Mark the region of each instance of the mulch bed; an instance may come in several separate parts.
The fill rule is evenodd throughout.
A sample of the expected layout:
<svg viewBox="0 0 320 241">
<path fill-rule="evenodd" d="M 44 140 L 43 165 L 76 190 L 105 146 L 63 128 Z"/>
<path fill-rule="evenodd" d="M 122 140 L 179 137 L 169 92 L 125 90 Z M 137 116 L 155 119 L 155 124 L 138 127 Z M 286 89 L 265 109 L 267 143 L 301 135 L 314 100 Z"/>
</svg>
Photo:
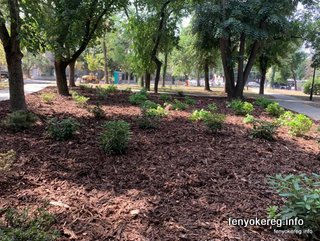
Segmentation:
<svg viewBox="0 0 320 241">
<path fill-rule="evenodd" d="M 139 130 L 137 120 L 141 112 L 139 108 L 129 104 L 127 93 L 110 94 L 106 100 L 100 102 L 94 94 L 94 90 L 76 90 L 85 95 L 91 97 L 90 104 L 101 103 L 107 115 L 105 119 L 97 121 L 87 109 L 77 107 L 71 99 L 66 97 L 57 97 L 52 104 L 45 104 L 40 97 L 41 92 L 27 96 L 29 108 L 41 118 L 35 127 L 17 135 L 0 128 L 0 153 L 12 149 L 17 152 L 18 158 L 12 169 L 0 177 L 0 208 L 13 207 L 21 209 L 25 207 L 38 207 L 47 202 L 55 202 L 59 204 L 49 206 L 49 211 L 54 214 L 57 220 L 56 228 L 61 232 L 61 240 L 132 240 L 136 241 L 171 240 L 195 241 L 216 240 L 299 240 L 296 236 L 275 235 L 270 227 L 234 227 L 228 225 L 228 218 L 267 218 L 266 209 L 272 205 L 281 205 L 281 198 L 267 184 L 267 176 L 282 173 L 320 173 L 320 163 L 317 159 L 319 148 L 316 142 L 316 133 L 312 132 L 303 138 L 292 138 L 282 127 L 278 132 L 276 140 L 272 142 L 249 138 L 250 125 L 243 124 L 243 117 L 235 116 L 226 106 L 226 98 L 197 98 L 198 104 L 185 111 L 170 111 L 170 115 L 162 120 L 159 130 L 149 131 Z M 108 156 L 103 153 L 99 144 L 99 135 L 103 122 L 112 120 L 124 120 L 130 122 L 133 135 L 128 153 L 121 156 Z M 213 101 L 218 105 L 221 112 L 227 114 L 226 126 L 218 135 L 211 135 L 201 123 L 192 123 L 187 118 L 193 109 L 204 107 Z M 47 138 L 45 134 L 45 120 L 52 117 L 72 117 L 81 123 L 81 129 L 74 140 L 59 142 Z M 9 102 L 0 102 L 0 119 L 9 112 Z M 264 119 L 270 119 L 261 109 L 257 109 L 254 115 Z M 47 88 L 44 92 L 53 92 L 53 88 Z M 157 95 L 150 98 L 159 102 Z"/>
</svg>

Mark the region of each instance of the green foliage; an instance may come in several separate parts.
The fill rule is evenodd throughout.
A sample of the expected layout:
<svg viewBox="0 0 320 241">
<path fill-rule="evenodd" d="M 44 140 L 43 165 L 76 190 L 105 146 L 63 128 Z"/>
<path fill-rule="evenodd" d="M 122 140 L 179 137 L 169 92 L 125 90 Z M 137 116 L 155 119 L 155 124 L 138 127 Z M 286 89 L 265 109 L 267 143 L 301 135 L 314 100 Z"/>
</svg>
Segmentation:
<svg viewBox="0 0 320 241">
<path fill-rule="evenodd" d="M 272 104 L 275 102 L 267 98 L 263 97 L 258 97 L 255 102 L 255 104 L 265 109 L 266 108 L 271 104 Z"/>
<path fill-rule="evenodd" d="M 147 100 L 141 104 L 141 108 L 146 109 L 156 109 L 158 106 L 158 104 L 149 100 Z"/>
<path fill-rule="evenodd" d="M 177 93 L 178 97 L 184 97 L 185 95 L 183 91 L 182 90 L 178 90 Z"/>
<path fill-rule="evenodd" d="M 107 98 L 109 92 L 108 91 L 106 88 L 104 88 L 97 86 L 96 89 L 97 94 L 99 99 L 104 100 Z"/>
<path fill-rule="evenodd" d="M 150 116 L 154 116 L 159 118 L 167 116 L 168 114 L 167 110 L 166 110 L 162 107 L 161 106 L 157 106 L 157 108 L 151 108 L 146 111 L 146 115 Z"/>
<path fill-rule="evenodd" d="M 89 85 L 86 85 L 82 84 L 80 85 L 79 86 L 80 90 L 88 90 L 86 91 L 91 90 L 93 89 L 93 86 Z M 96 87 L 99 88 L 101 87 Z"/>
<path fill-rule="evenodd" d="M 101 135 L 101 140 L 100 142 L 103 149 L 105 153 L 118 155 L 119 154 L 123 154 L 127 151 L 129 142 L 131 138 L 132 134 L 130 130 L 130 124 L 124 121 L 110 121 L 112 122 L 107 122 L 103 127 L 103 131 Z"/>
<path fill-rule="evenodd" d="M 210 112 L 216 112 L 218 110 L 218 106 L 214 103 L 212 103 L 208 105 L 207 108 Z"/>
<path fill-rule="evenodd" d="M 278 127 L 277 124 L 270 122 L 260 120 L 257 120 L 253 121 L 253 128 L 250 133 L 250 135 L 254 138 L 258 138 L 268 140 L 270 141 L 274 140 L 274 136 L 276 131 Z"/>
<path fill-rule="evenodd" d="M 208 129 L 209 131 L 213 133 L 217 133 L 220 129 L 221 130 L 225 121 L 225 115 L 216 113 L 211 113 L 204 116 L 203 121 L 205 125 Z"/>
<path fill-rule="evenodd" d="M 10 151 L 2 153 L 0 153 L 0 172 L 2 171 L 6 171 L 10 169 L 11 165 L 12 165 L 16 158 L 16 152 L 14 150 L 10 150 Z"/>
<path fill-rule="evenodd" d="M 256 119 L 254 118 L 255 117 L 249 114 L 247 114 L 245 118 L 244 117 L 243 122 L 246 124 L 250 124 L 254 123 Z"/>
<path fill-rule="evenodd" d="M 315 81 L 314 85 L 314 89 L 313 94 L 316 95 L 320 95 L 320 78 L 316 78 Z M 311 92 L 312 80 L 308 80 L 304 85 L 304 93 L 310 95 Z"/>
<path fill-rule="evenodd" d="M 75 133 L 78 129 L 79 127 L 79 123 L 77 123 L 74 119 L 70 118 L 59 120 L 56 118 L 54 118 L 48 121 L 47 134 L 49 137 L 58 141 L 62 141 L 66 140 L 71 139 L 73 138 Z"/>
<path fill-rule="evenodd" d="M 313 230 L 313 238 L 318 239 L 320 238 L 320 176 L 316 174 L 312 174 L 310 177 L 305 174 L 281 176 L 283 175 L 279 174 L 274 177 L 269 177 L 269 182 L 273 188 L 277 191 L 280 197 L 285 199 L 285 204 L 281 207 L 275 206 L 269 209 L 269 218 L 275 218 L 284 220 L 287 219 L 292 219 L 296 218 L 304 220 L 304 225 L 295 227 L 293 228 L 300 229 L 309 229 Z"/>
<path fill-rule="evenodd" d="M 204 120 L 206 116 L 211 114 L 211 112 L 203 110 L 203 109 L 199 110 L 195 110 L 191 115 L 189 118 L 191 121 L 200 121 Z"/>
<path fill-rule="evenodd" d="M 227 106 L 229 107 L 234 111 L 236 115 L 240 115 L 244 116 L 253 112 L 254 108 L 252 104 L 248 102 L 244 102 L 240 100 L 234 100 Z"/>
<path fill-rule="evenodd" d="M 171 100 L 173 98 L 168 94 L 160 94 L 159 100 L 160 99 L 162 101 L 167 102 Z"/>
<path fill-rule="evenodd" d="M 11 113 L 7 115 L 7 116 L 2 122 L 2 126 L 16 132 L 22 131 L 28 129 L 29 129 L 34 126 L 35 122 L 36 122 L 37 118 L 33 113 L 26 111 L 15 111 Z"/>
<path fill-rule="evenodd" d="M 118 90 L 117 86 L 113 85 L 110 85 L 106 87 L 106 92 L 109 93 L 116 93 Z"/>
<path fill-rule="evenodd" d="M 84 107 L 86 106 L 88 101 L 91 98 L 88 98 L 84 96 L 80 95 L 76 92 L 74 92 L 76 91 L 72 92 L 72 98 L 76 103 L 78 107 Z"/>
<path fill-rule="evenodd" d="M 52 241 L 56 240 L 59 236 L 58 231 L 53 229 L 53 225 L 55 221 L 54 217 L 50 214 L 44 211 L 44 209 L 37 209 L 35 213 L 31 216 L 27 210 L 20 212 L 16 210 L 12 209 L 7 209 L 4 216 L 5 226 L 0 226 L 0 233 L 1 241 Z"/>
<path fill-rule="evenodd" d="M 41 99 L 46 103 L 52 103 L 55 98 L 56 95 L 53 93 L 42 93 L 41 95 Z"/>
<path fill-rule="evenodd" d="M 307 133 L 311 128 L 313 124 L 313 121 L 309 118 L 306 116 L 302 114 L 295 114 L 289 111 L 288 111 L 279 117 L 278 121 L 280 124 L 289 128 L 289 133 L 294 136 L 301 136 Z"/>
<path fill-rule="evenodd" d="M 102 119 L 106 116 L 104 111 L 101 107 L 100 105 L 97 105 L 95 106 L 89 110 L 94 116 L 95 119 Z"/>
<path fill-rule="evenodd" d="M 140 105 L 144 103 L 144 102 L 148 100 L 148 96 L 143 92 L 137 92 L 139 93 L 132 94 L 129 98 L 129 102 L 134 105 Z"/>
<path fill-rule="evenodd" d="M 124 93 L 132 93 L 132 89 L 128 87 L 129 88 L 127 88 L 121 91 Z"/>
<path fill-rule="evenodd" d="M 189 105 L 180 101 L 176 99 L 174 99 L 174 103 L 172 105 L 174 110 L 186 110 L 189 106 Z"/>
<path fill-rule="evenodd" d="M 150 115 L 145 112 L 144 111 L 142 115 L 138 120 L 138 124 L 140 129 L 145 129 L 143 130 L 152 129 L 157 129 L 160 122 L 160 118 L 158 116 L 154 115 Z"/>
<path fill-rule="evenodd" d="M 278 104 L 280 103 L 272 103 L 268 105 L 266 109 L 265 109 L 268 114 L 272 116 L 277 117 L 281 116 L 285 111 L 285 109 Z"/>
<path fill-rule="evenodd" d="M 198 102 L 196 100 L 188 96 L 187 97 L 186 95 L 185 100 L 184 102 L 189 105 L 194 105 Z"/>
</svg>

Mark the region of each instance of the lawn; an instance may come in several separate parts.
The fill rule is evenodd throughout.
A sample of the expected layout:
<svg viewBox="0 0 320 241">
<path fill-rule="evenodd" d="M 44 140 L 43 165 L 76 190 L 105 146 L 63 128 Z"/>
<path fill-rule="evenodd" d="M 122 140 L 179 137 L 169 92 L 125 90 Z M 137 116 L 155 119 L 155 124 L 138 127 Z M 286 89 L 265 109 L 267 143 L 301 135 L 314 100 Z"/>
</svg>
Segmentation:
<svg viewBox="0 0 320 241">
<path fill-rule="evenodd" d="M 129 103 L 130 93 L 119 91 L 108 94 L 107 98 L 100 98 L 95 89 L 75 88 L 78 93 L 89 98 L 88 105 L 93 106 L 99 103 L 106 116 L 98 121 L 87 108 L 78 106 L 71 97 L 56 96 L 50 101 L 44 101 L 43 93 L 52 93 L 56 89 L 49 87 L 41 92 L 26 96 L 31 111 L 39 117 L 35 127 L 18 134 L 0 127 L 0 153 L 13 149 L 17 154 L 17 158 L 11 169 L 0 176 L 0 208 L 13 207 L 20 209 L 27 207 L 32 209 L 51 202 L 47 210 L 55 216 L 56 222 L 55 227 L 61 233 L 60 240 L 164 240 L 299 240 L 296 236 L 274 234 L 270 227 L 236 227 L 228 225 L 228 218 L 267 218 L 267 207 L 284 202 L 267 182 L 267 176 L 273 176 L 279 173 L 288 174 L 320 172 L 319 151 L 316 131 L 312 131 L 303 137 L 293 137 L 288 135 L 288 131 L 282 127 L 278 130 L 274 142 L 248 137 L 252 125 L 243 123 L 243 117 L 235 115 L 227 106 L 227 99 L 223 97 L 197 97 L 195 104 L 182 111 L 170 110 L 168 116 L 161 119 L 157 130 L 143 130 L 139 128 L 138 120 L 142 109 Z M 124 120 L 130 124 L 132 136 L 127 153 L 122 155 L 109 155 L 104 153 L 100 145 L 100 135 L 105 121 Z M 62 118 L 71 117 L 80 123 L 80 129 L 73 140 L 62 141 L 51 140 L 46 134 L 47 120 L 53 117 Z M 201 122 L 192 122 L 188 119 L 193 110 L 203 108 L 212 103 L 216 103 L 219 112 L 227 116 L 222 129 L 216 134 L 210 133 Z M 270 117 L 260 107 L 256 107 L 253 115 L 261 119 L 272 121 Z M 9 101 L 0 102 L 0 117 L 4 118 L 9 111 Z M 163 104 L 158 95 L 151 94 L 149 98 L 156 103 Z M 183 97 L 175 96 L 179 100 L 184 101 Z"/>
</svg>

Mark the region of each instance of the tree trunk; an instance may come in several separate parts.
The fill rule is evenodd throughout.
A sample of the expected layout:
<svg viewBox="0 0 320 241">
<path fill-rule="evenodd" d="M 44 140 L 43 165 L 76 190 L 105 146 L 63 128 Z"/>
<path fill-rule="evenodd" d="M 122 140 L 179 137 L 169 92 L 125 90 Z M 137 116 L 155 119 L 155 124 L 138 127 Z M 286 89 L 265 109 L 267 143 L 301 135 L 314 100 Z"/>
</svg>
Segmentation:
<svg viewBox="0 0 320 241">
<path fill-rule="evenodd" d="M 76 61 L 72 61 L 69 65 L 69 86 L 72 87 L 76 87 L 75 80 L 75 65 Z"/>
<path fill-rule="evenodd" d="M 151 75 L 147 70 L 145 78 L 145 87 L 147 91 L 150 91 L 151 87 L 150 89 L 151 81 Z"/>
<path fill-rule="evenodd" d="M 242 33 L 240 37 L 240 44 L 238 60 L 238 74 L 236 88 L 236 98 L 243 98 L 243 94 L 245 83 L 246 82 L 244 78 L 244 60 L 245 44 L 245 40 L 246 38 L 244 33 Z"/>
<path fill-rule="evenodd" d="M 200 71 L 197 71 L 197 87 L 200 87 L 201 86 L 200 79 Z"/>
<path fill-rule="evenodd" d="M 207 91 L 211 91 L 210 87 L 209 78 L 209 65 L 207 60 L 206 60 L 204 65 L 205 81 L 205 90 Z"/>
<path fill-rule="evenodd" d="M 156 73 L 154 87 L 154 92 L 157 93 L 158 93 L 158 88 L 160 79 L 161 71 L 162 63 L 156 56 L 154 60 L 154 61 L 156 64 Z"/>
<path fill-rule="evenodd" d="M 141 76 L 141 80 L 140 85 L 142 87 L 144 87 L 145 83 L 144 82 L 144 76 Z"/>
<path fill-rule="evenodd" d="M 291 71 L 294 82 L 294 87 L 296 92 L 298 90 L 297 83 L 296 74 L 294 70 L 294 68 L 295 67 L 291 66 Z"/>
<path fill-rule="evenodd" d="M 163 71 L 163 80 L 162 87 L 165 87 L 166 83 L 167 65 L 168 67 L 168 53 L 166 50 L 165 57 Z"/>
<path fill-rule="evenodd" d="M 264 91 L 265 83 L 266 78 L 267 68 L 263 68 L 262 70 L 261 68 L 261 77 L 260 84 L 259 95 L 264 95 Z"/>
<path fill-rule="evenodd" d="M 67 65 L 62 61 L 58 60 L 55 60 L 55 69 L 57 85 L 58 89 L 58 93 L 61 95 L 66 96 L 70 96 L 69 91 L 67 83 L 66 73 L 66 69 Z"/>
<path fill-rule="evenodd" d="M 105 81 L 108 85 L 109 84 L 109 80 L 108 65 L 108 57 L 107 55 L 108 51 L 105 39 L 103 41 L 103 46 L 104 62 L 104 75 Z"/>
</svg>

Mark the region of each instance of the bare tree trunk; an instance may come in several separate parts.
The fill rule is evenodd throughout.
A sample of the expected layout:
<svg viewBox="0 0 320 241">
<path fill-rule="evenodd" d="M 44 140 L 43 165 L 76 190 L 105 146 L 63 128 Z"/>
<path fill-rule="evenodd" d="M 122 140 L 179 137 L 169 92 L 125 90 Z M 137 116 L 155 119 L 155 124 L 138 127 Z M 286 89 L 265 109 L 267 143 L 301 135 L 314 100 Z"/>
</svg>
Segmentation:
<svg viewBox="0 0 320 241">
<path fill-rule="evenodd" d="M 158 93 L 158 87 L 160 79 L 161 71 L 162 63 L 156 56 L 154 60 L 154 61 L 156 64 L 157 70 L 156 68 L 156 73 L 154 87 L 154 92 L 157 93 Z"/>
<path fill-rule="evenodd" d="M 205 79 L 205 90 L 207 91 L 211 91 L 210 87 L 209 78 L 209 65 L 207 59 L 204 65 Z"/>
<path fill-rule="evenodd" d="M 145 78 L 145 86 L 146 90 L 150 91 L 151 87 L 150 89 L 151 81 L 151 75 L 147 70 Z"/>
<path fill-rule="evenodd" d="M 259 93 L 260 95 L 264 95 L 264 91 L 265 83 L 266 78 L 267 68 L 263 68 L 262 70 L 261 68 L 261 75 L 260 86 Z"/>
<path fill-rule="evenodd" d="M 108 85 L 109 84 L 109 80 L 108 65 L 108 57 L 107 55 L 108 51 L 105 39 L 103 41 L 103 46 L 104 62 L 104 73 L 105 81 Z"/>
<path fill-rule="evenodd" d="M 145 83 L 144 82 L 144 76 L 142 74 L 141 79 L 140 86 L 143 87 L 144 87 Z"/>
<path fill-rule="evenodd" d="M 197 74 L 197 87 L 200 87 L 201 86 L 200 79 L 200 72 L 198 69 Z"/>
<path fill-rule="evenodd" d="M 297 83 L 296 74 L 294 70 L 294 68 L 295 67 L 291 66 L 291 71 L 294 82 L 294 87 L 296 92 L 298 90 Z"/>
<path fill-rule="evenodd" d="M 67 65 L 63 62 L 59 60 L 56 60 L 55 63 L 56 81 L 57 81 L 58 93 L 61 95 L 66 96 L 70 96 L 69 91 L 67 83 L 66 73 L 66 69 Z"/>
<path fill-rule="evenodd" d="M 69 65 L 69 86 L 72 87 L 76 87 L 75 80 L 75 66 L 76 60 L 72 61 Z"/>
<path fill-rule="evenodd" d="M 166 83 L 167 65 L 168 67 L 168 53 L 166 50 L 164 63 L 163 70 L 163 80 L 162 87 L 165 87 Z"/>
</svg>

